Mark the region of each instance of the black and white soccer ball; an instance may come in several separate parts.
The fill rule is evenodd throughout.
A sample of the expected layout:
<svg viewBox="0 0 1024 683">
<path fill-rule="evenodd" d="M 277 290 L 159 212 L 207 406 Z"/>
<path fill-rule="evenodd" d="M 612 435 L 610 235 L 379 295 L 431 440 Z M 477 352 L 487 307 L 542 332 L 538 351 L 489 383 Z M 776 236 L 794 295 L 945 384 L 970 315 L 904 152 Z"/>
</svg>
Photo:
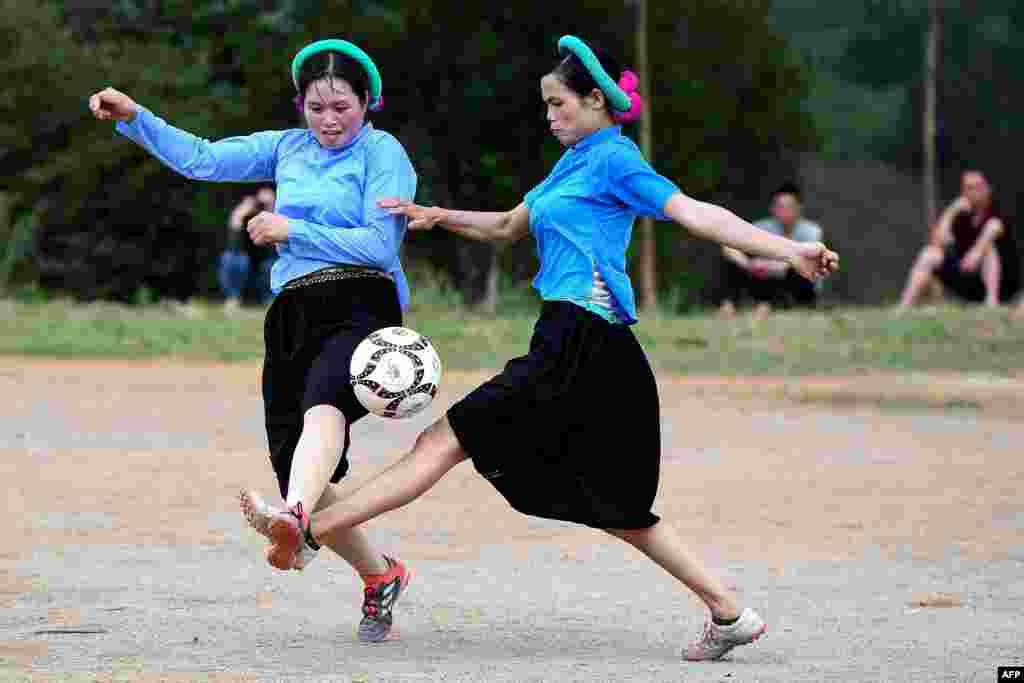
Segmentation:
<svg viewBox="0 0 1024 683">
<path fill-rule="evenodd" d="M 407 418 L 420 412 L 430 404 L 436 395 L 442 373 L 442 365 L 438 354 L 428 338 L 406 327 L 388 327 L 373 332 L 357 346 L 352 356 L 350 367 L 351 381 L 356 398 L 370 413 L 387 418 Z"/>
</svg>

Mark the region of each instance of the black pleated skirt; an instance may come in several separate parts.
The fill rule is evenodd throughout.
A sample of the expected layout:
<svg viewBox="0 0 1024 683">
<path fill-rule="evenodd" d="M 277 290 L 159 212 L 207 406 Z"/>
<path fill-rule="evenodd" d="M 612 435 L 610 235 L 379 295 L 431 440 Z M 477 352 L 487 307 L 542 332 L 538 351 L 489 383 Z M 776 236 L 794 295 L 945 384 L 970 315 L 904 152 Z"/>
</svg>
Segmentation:
<svg viewBox="0 0 1024 683">
<path fill-rule="evenodd" d="M 660 422 L 657 386 L 650 365 L 629 326 L 613 324 L 570 302 L 545 302 L 526 356 L 509 361 L 500 374 L 476 389 L 448 410 L 448 422 L 479 473 L 517 510 L 528 515 L 556 519 L 599 528 L 631 529 L 648 528 L 660 519 L 650 511 L 657 492 L 660 457 Z"/>
</svg>

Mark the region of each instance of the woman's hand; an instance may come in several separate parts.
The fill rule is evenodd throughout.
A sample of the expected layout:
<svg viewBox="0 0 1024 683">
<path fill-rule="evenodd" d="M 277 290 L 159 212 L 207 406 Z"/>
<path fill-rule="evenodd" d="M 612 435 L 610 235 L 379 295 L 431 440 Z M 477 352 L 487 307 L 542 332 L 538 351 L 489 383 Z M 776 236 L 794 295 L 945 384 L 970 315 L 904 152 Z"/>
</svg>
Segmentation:
<svg viewBox="0 0 1024 683">
<path fill-rule="evenodd" d="M 963 212 L 970 212 L 972 208 L 970 201 L 964 196 L 958 196 L 949 206 L 947 210 L 953 215 Z"/>
<path fill-rule="evenodd" d="M 964 255 L 959 264 L 960 269 L 962 272 L 973 273 L 977 272 L 981 266 L 982 261 L 984 257 L 984 253 L 980 251 L 976 248 L 972 248 Z"/>
<path fill-rule="evenodd" d="M 430 230 L 441 221 L 443 213 L 442 209 L 438 207 L 425 207 L 403 200 L 392 198 L 386 198 L 378 202 L 378 206 L 389 210 L 391 215 L 403 215 L 410 219 L 407 227 L 411 230 Z"/>
<path fill-rule="evenodd" d="M 113 88 L 108 87 L 101 91 L 92 95 L 89 99 L 89 107 L 95 118 L 102 120 L 113 120 L 125 122 L 132 122 L 139 111 L 139 105 L 128 96 Z"/>
<path fill-rule="evenodd" d="M 287 218 L 273 212 L 262 211 L 249 221 L 246 228 L 249 235 L 254 244 L 261 246 L 286 242 L 289 236 L 289 222 Z"/>
<path fill-rule="evenodd" d="M 821 242 L 795 242 L 793 252 L 788 260 L 791 267 L 801 276 L 812 281 L 825 277 L 837 271 L 839 267 L 839 255 L 828 249 Z"/>
</svg>

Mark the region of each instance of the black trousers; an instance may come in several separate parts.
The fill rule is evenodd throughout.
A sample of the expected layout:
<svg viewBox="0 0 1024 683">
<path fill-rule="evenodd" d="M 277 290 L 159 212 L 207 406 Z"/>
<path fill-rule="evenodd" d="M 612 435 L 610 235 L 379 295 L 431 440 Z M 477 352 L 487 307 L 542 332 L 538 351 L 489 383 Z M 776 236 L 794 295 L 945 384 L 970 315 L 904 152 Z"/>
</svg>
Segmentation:
<svg viewBox="0 0 1024 683">
<path fill-rule="evenodd" d="M 725 298 L 739 303 L 748 295 L 756 301 L 770 303 L 781 306 L 813 306 L 817 299 L 817 293 L 813 283 L 789 269 L 783 278 L 760 279 L 754 277 L 730 260 L 723 258 L 725 273 Z"/>
</svg>

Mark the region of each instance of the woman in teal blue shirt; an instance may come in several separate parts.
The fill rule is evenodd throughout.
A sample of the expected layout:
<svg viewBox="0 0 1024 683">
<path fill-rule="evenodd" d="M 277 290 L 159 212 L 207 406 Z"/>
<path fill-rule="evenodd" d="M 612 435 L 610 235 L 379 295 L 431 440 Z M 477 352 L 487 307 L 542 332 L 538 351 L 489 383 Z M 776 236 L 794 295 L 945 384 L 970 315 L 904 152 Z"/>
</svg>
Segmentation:
<svg viewBox="0 0 1024 683">
<path fill-rule="evenodd" d="M 382 85 L 376 66 L 367 54 L 348 41 L 325 39 L 299 50 L 290 67 L 297 105 L 308 127 L 257 133 L 210 142 L 173 126 L 111 87 L 90 97 L 90 109 L 99 120 L 117 120 L 116 129 L 175 171 L 192 179 L 221 182 L 275 182 L 278 190 L 275 211 L 263 211 L 248 221 L 247 230 L 256 245 L 275 245 L 278 256 L 271 273 L 271 290 L 278 295 L 267 313 L 262 387 L 270 457 L 285 504 L 299 518 L 338 499 L 336 484 L 347 471 L 350 425 L 368 414 L 351 391 L 349 372 L 351 356 L 358 343 L 376 329 L 400 324 L 410 292 L 398 256 L 407 221 L 377 206 L 380 198 L 396 196 L 413 199 L 417 176 L 402 145 L 390 134 L 376 129 L 366 120 L 368 111 L 380 108 Z M 365 580 L 363 615 L 358 632 L 361 640 L 376 641 L 386 637 L 392 625 L 391 606 L 410 578 L 403 564 L 374 550 L 363 532 L 354 528 L 333 537 L 328 546 L 347 561 Z M 314 545 L 297 554 L 272 545 L 267 559 L 279 569 L 302 569 L 316 554 Z M 242 507 L 253 520 L 267 505 L 251 491 L 242 493 Z M 269 536 L 272 520 L 256 528 Z"/>
<path fill-rule="evenodd" d="M 541 266 L 534 284 L 545 301 L 527 355 L 510 361 L 499 375 L 473 391 L 419 437 L 412 452 L 343 501 L 312 516 L 311 522 L 280 530 L 298 547 L 303 537 L 313 543 L 414 500 L 466 457 L 518 511 L 597 527 L 632 544 L 693 590 L 708 606 L 712 616 L 701 636 L 684 650 L 690 660 L 717 659 L 736 646 L 752 642 L 765 632 L 765 624 L 754 610 L 738 606 L 733 595 L 688 552 L 675 532 L 651 511 L 657 490 L 660 453 L 659 403 L 654 375 L 630 327 L 637 320 L 634 294 L 626 269 L 626 252 L 635 216 L 650 216 L 678 223 L 693 233 L 751 253 L 787 261 L 800 274 L 813 280 L 836 269 L 839 257 L 819 243 L 799 243 L 756 229 L 727 210 L 686 197 L 672 182 L 656 173 L 617 125 L 637 117 L 641 103 L 633 73 L 620 70 L 607 55 L 599 58 L 581 40 L 568 36 L 558 42 L 565 58 L 540 82 L 551 132 L 567 149 L 548 177 L 509 212 L 476 212 L 422 207 L 397 199 L 382 204 L 412 219 L 413 230 L 441 226 L 472 239 L 502 242 L 534 235 Z"/>
</svg>

